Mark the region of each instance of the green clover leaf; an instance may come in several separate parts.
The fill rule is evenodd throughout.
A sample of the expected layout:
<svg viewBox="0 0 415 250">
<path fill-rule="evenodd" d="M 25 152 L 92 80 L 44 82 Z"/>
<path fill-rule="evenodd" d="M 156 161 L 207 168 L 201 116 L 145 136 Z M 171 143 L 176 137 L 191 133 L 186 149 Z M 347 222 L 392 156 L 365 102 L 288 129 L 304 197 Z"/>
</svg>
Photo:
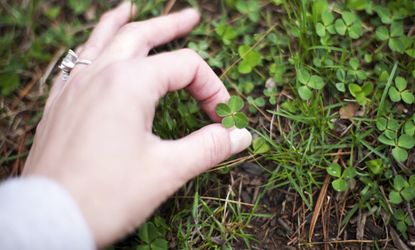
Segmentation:
<svg viewBox="0 0 415 250">
<path fill-rule="evenodd" d="M 240 128 L 238 129 L 244 128 L 248 126 L 248 119 L 246 115 L 244 113 L 240 112 L 236 112 L 233 116 L 234 121 L 235 125 L 235 127 Z"/>
<path fill-rule="evenodd" d="M 381 26 L 376 29 L 376 36 L 379 40 L 384 41 L 388 40 L 390 38 L 389 31 L 386 27 L 382 26 Z"/>
<path fill-rule="evenodd" d="M 230 128 L 234 126 L 235 126 L 235 122 L 232 116 L 226 116 L 228 117 L 224 117 L 222 120 L 222 125 L 226 128 Z"/>
<path fill-rule="evenodd" d="M 344 179 L 338 178 L 340 179 L 337 179 L 332 182 L 332 186 L 336 191 L 341 192 L 347 190 L 348 186 L 346 181 Z"/>
<path fill-rule="evenodd" d="M 367 168 L 371 171 L 370 172 L 374 174 L 374 175 L 378 175 L 382 173 L 384 169 L 384 165 L 380 159 L 376 159 L 366 162 L 366 164 Z"/>
<path fill-rule="evenodd" d="M 317 35 L 321 37 L 325 37 L 328 33 L 330 34 L 334 34 L 335 32 L 334 23 L 333 25 L 334 18 L 331 12 L 327 11 L 323 11 L 321 15 L 321 21 L 323 22 L 318 22 L 315 26 L 316 31 Z"/>
<path fill-rule="evenodd" d="M 394 204 L 400 204 L 402 201 L 401 195 L 398 193 L 400 192 L 392 191 L 389 194 L 389 201 Z"/>
<path fill-rule="evenodd" d="M 247 74 L 251 72 L 258 65 L 262 62 L 262 55 L 258 52 L 253 50 L 250 46 L 246 45 L 243 45 L 238 48 L 238 52 L 240 56 L 242 59 L 240 63 L 238 65 L 238 71 L 242 74 Z"/>
<path fill-rule="evenodd" d="M 340 18 L 336 20 L 334 25 L 335 29 L 338 34 L 343 36 L 347 33 L 350 38 L 355 39 L 359 38 L 362 34 L 363 32 L 362 28 L 362 24 L 358 17 L 357 17 L 355 13 L 347 11 L 346 11 L 342 13 L 342 18 Z"/>
<path fill-rule="evenodd" d="M 363 86 L 357 85 L 359 84 L 352 83 L 348 85 L 349 91 L 352 96 L 355 97 L 356 101 L 361 105 L 363 106 L 370 100 L 366 97 L 372 92 L 373 88 L 373 87 L 372 83 L 368 82 L 367 82 L 363 84 Z"/>
<path fill-rule="evenodd" d="M 298 92 L 301 99 L 305 100 L 309 100 L 312 96 L 312 89 L 314 89 L 318 90 L 323 88 L 325 84 L 323 80 L 320 76 L 314 75 L 310 75 L 310 74 L 306 69 L 302 68 L 300 68 L 297 72 L 297 80 L 305 86 L 302 86 L 298 87 Z"/>
<path fill-rule="evenodd" d="M 231 114 L 231 110 L 229 106 L 227 104 L 223 103 L 219 103 L 216 107 L 216 114 L 221 117 L 225 117 L 230 115 Z"/>
<path fill-rule="evenodd" d="M 342 170 L 340 165 L 336 163 L 334 163 L 330 165 L 327 169 L 328 174 L 334 177 L 336 177 L 340 178 L 342 174 Z"/>
<path fill-rule="evenodd" d="M 268 143 L 265 139 L 261 137 L 258 137 L 253 140 L 252 147 L 255 154 L 262 154 L 267 153 L 270 149 L 270 147 Z"/>
<path fill-rule="evenodd" d="M 244 104 L 244 103 L 241 97 L 237 96 L 231 96 L 229 100 L 228 101 L 228 106 L 231 112 L 237 112 L 241 110 L 243 108 Z"/>
<path fill-rule="evenodd" d="M 408 90 L 406 90 L 407 85 L 407 81 L 404 78 L 400 77 L 396 77 L 395 82 L 395 86 L 391 86 L 388 92 L 391 101 L 396 102 L 403 101 L 408 104 L 412 104 L 414 102 L 415 98 L 413 94 L 413 93 Z"/>
<path fill-rule="evenodd" d="M 301 99 L 305 100 L 309 100 L 312 96 L 312 90 L 311 90 L 306 86 L 302 86 L 298 88 L 298 92 Z"/>
<path fill-rule="evenodd" d="M 403 200 L 410 201 L 415 198 L 415 187 L 411 186 L 407 187 L 406 187 L 401 191 L 400 195 L 401 193 L 401 196 L 405 199 Z"/>
<path fill-rule="evenodd" d="M 398 146 L 403 148 L 406 149 L 412 149 L 415 145 L 415 141 L 414 137 L 406 134 L 403 134 L 399 137 L 398 142 Z"/>
<path fill-rule="evenodd" d="M 221 37 L 222 41 L 225 45 L 227 45 L 231 44 L 234 39 L 238 36 L 238 34 L 235 29 L 231 26 L 223 22 L 224 23 L 220 23 L 215 29 L 216 34 Z"/>
<path fill-rule="evenodd" d="M 404 149 L 399 147 L 396 147 L 392 149 L 392 154 L 396 161 L 401 162 L 403 162 L 407 160 L 408 156 L 408 152 Z"/>
</svg>

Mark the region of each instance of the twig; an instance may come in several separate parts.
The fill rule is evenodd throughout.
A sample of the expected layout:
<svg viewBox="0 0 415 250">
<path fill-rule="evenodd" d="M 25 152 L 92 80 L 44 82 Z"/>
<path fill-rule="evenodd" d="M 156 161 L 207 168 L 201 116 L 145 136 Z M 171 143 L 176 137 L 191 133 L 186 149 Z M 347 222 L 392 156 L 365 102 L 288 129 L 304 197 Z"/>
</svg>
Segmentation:
<svg viewBox="0 0 415 250">
<path fill-rule="evenodd" d="M 326 196 L 331 177 L 327 174 L 324 180 L 323 185 L 320 191 L 313 213 L 310 225 L 309 234 L 309 242 L 311 242 L 314 234 L 314 231 L 316 223 L 320 214 L 321 209 Z M 337 163 L 341 154 L 342 150 L 343 149 L 339 149 L 336 156 L 335 160 L 332 162 Z"/>
<path fill-rule="evenodd" d="M 328 187 L 330 182 L 331 177 L 327 174 L 324 180 L 323 185 L 320 191 L 313 213 L 310 225 L 309 234 L 309 242 L 311 242 L 313 238 L 315 227 L 317 221 L 320 214 L 321 209 L 326 196 Z"/>
<path fill-rule="evenodd" d="M 396 248 L 398 248 L 400 250 L 410 250 L 410 249 L 403 241 L 399 236 L 398 234 L 393 227 L 390 227 L 390 232 L 392 240 Z"/>
<path fill-rule="evenodd" d="M 254 204 L 248 203 L 237 201 L 231 200 L 227 200 L 222 198 L 210 197 L 204 196 L 200 196 L 200 199 L 209 200 L 224 202 L 233 203 L 233 204 L 242 205 L 250 207 L 254 207 L 256 205 Z M 194 197 L 192 196 L 175 196 L 175 198 L 181 198 L 190 199 L 194 199 Z"/>
<path fill-rule="evenodd" d="M 165 7 L 163 11 L 163 15 L 165 15 L 169 14 L 171 10 L 176 2 L 176 0 L 169 0 Z"/>
<path fill-rule="evenodd" d="M 350 243 L 348 244 L 355 243 L 372 243 L 383 242 L 387 242 L 391 240 L 389 239 L 382 239 L 380 240 L 338 240 L 328 241 L 316 242 L 312 242 L 298 243 L 298 246 L 317 245 L 328 244 L 345 244 Z"/>
<path fill-rule="evenodd" d="M 406 208 L 410 218 L 412 222 L 412 225 L 415 225 L 415 218 L 413 213 L 412 210 L 410 203 L 410 202 L 407 201 L 406 204 Z"/>
</svg>

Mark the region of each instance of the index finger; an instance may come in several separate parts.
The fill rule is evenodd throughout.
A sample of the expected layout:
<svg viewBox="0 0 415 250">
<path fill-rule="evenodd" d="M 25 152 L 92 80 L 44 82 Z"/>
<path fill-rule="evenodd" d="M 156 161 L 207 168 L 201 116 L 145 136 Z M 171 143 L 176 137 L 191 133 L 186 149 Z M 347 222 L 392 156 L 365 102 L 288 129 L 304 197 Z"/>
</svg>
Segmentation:
<svg viewBox="0 0 415 250">
<path fill-rule="evenodd" d="M 190 32 L 199 21 L 200 17 L 199 13 L 194 9 L 186 9 L 175 13 L 150 19 L 145 21 L 137 22 L 132 22 L 125 25 L 115 36 L 104 53 L 109 57 L 112 61 L 137 57 L 143 57 L 147 55 L 150 49 L 169 42 L 174 39 L 182 36 Z"/>
<path fill-rule="evenodd" d="M 230 96 L 226 88 L 220 79 L 202 58 L 194 51 L 190 49 L 183 49 L 176 51 L 163 53 L 145 58 L 150 71 L 155 69 L 154 77 L 156 77 L 154 89 L 157 91 L 157 100 L 153 100 L 156 102 L 168 92 L 185 88 L 200 104 L 202 108 L 209 116 L 213 120 L 217 122 L 221 120 L 216 114 L 215 109 L 217 104 L 228 100 Z"/>
</svg>

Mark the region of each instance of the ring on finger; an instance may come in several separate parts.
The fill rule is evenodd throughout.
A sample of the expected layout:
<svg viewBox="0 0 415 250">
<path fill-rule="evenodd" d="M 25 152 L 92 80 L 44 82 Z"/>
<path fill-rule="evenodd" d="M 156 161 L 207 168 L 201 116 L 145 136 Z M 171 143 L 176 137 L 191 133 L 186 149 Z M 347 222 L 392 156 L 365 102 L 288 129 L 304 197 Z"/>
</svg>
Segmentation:
<svg viewBox="0 0 415 250">
<path fill-rule="evenodd" d="M 77 64 L 81 64 L 88 65 L 92 63 L 92 61 L 85 59 L 79 59 L 78 55 L 72 50 L 70 49 L 66 55 L 63 59 L 60 65 L 59 64 L 59 69 L 61 69 L 63 74 L 62 75 L 62 79 L 66 81 L 69 76 L 69 75 L 72 70 Z"/>
</svg>

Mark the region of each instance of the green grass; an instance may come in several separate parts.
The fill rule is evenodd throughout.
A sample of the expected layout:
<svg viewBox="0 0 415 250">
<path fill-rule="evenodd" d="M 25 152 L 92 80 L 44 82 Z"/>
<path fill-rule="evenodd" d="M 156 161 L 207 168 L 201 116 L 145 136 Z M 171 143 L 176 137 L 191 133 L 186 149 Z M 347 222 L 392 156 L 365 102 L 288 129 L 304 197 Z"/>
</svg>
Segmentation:
<svg viewBox="0 0 415 250">
<path fill-rule="evenodd" d="M 162 207 L 150 221 L 155 225 L 157 237 L 168 241 L 171 249 L 270 248 L 287 244 L 296 247 L 312 246 L 327 241 L 335 241 L 340 247 L 353 246 L 346 240 L 357 240 L 374 247 L 397 244 L 396 241 L 383 241 L 391 230 L 395 230 L 404 243 L 408 244 L 408 227 L 412 227 L 415 190 L 414 164 L 415 160 L 414 143 L 415 109 L 410 96 L 398 101 L 404 89 L 413 94 L 415 89 L 415 54 L 414 29 L 415 5 L 412 0 L 377 1 L 363 0 L 331 1 L 241 0 L 189 1 L 176 1 L 175 8 L 191 5 L 200 9 L 203 17 L 201 24 L 187 37 L 152 51 L 157 52 L 188 46 L 197 51 L 216 72 L 233 95 L 238 95 L 246 101 L 243 111 L 250 119 L 249 129 L 257 139 L 254 147 L 189 182 Z M 48 75 L 48 63 L 66 50 L 84 42 L 100 14 L 112 7 L 105 1 L 83 1 L 78 5 L 73 0 L 62 5 L 51 1 L 32 1 L 0 2 L 0 29 L 4 35 L 0 38 L 0 102 L 1 130 L 6 132 L 0 136 L 0 163 L 3 176 L 17 173 L 30 147 L 35 125 L 39 121 L 48 88 L 42 83 L 42 77 L 48 76 L 48 83 L 57 70 Z M 168 139 L 180 138 L 210 122 L 187 93 L 182 91 L 170 94 L 160 102 L 153 129 L 160 137 Z M 355 169 L 356 176 L 343 177 L 346 184 L 345 192 L 336 192 L 331 185 L 339 176 L 331 177 L 330 185 L 322 205 L 312 242 L 308 245 L 310 224 L 325 177 L 331 172 L 326 169 L 336 161 L 343 171 L 347 168 Z M 139 8 L 136 20 L 159 15 L 164 11 L 166 0 L 137 1 Z M 114 248 L 134 248 L 150 240 L 134 234 Z M 251 174 L 240 165 L 244 162 L 256 164 L 262 175 Z M 359 226 L 365 228 L 378 228 L 382 233 L 366 233 L 358 237 L 356 231 Z M 400 76 L 408 82 L 405 88 L 395 82 Z M 363 213 L 367 223 L 360 226 L 358 220 Z M 383 125 L 384 121 L 396 120 L 396 125 Z"/>
</svg>

